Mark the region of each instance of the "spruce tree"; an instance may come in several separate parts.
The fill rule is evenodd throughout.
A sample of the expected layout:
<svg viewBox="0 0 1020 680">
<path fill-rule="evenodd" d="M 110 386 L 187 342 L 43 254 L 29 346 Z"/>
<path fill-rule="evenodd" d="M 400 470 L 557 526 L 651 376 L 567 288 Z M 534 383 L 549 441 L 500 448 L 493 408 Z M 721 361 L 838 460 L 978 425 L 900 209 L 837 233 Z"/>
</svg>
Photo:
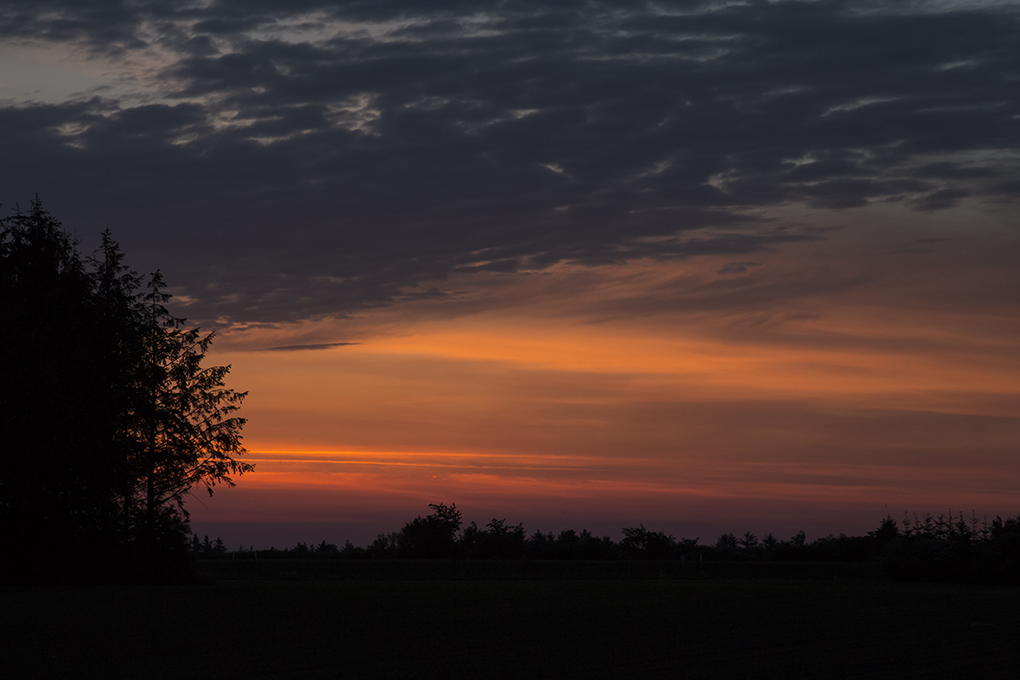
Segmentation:
<svg viewBox="0 0 1020 680">
<path fill-rule="evenodd" d="M 224 386 L 230 366 L 202 367 L 213 336 L 190 328 L 166 309 L 170 299 L 159 271 L 142 288 L 143 279 L 125 265 L 123 253 L 107 231 L 95 258 L 82 258 L 76 242 L 36 198 L 28 210 L 0 220 L 0 541 L 21 548 L 19 561 L 7 563 L 26 575 L 63 577 L 72 571 L 84 578 L 148 569 L 187 554 L 187 494 L 194 489 L 233 484 L 233 477 L 253 468 L 239 460 L 244 419 L 236 416 L 245 395 Z"/>
</svg>

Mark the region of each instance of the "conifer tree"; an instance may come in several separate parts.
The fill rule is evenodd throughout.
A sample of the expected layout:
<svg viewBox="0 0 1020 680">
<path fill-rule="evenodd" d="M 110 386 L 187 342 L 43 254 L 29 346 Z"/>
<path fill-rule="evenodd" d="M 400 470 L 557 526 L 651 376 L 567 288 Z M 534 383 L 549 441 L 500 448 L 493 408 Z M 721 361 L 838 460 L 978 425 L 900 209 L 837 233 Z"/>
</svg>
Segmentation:
<svg viewBox="0 0 1020 680">
<path fill-rule="evenodd" d="M 165 522 L 174 523 L 188 516 L 183 501 L 194 487 L 203 487 L 211 496 L 214 485 L 233 485 L 233 477 L 253 470 L 253 466 L 236 458 L 246 452 L 241 443 L 241 432 L 246 420 L 234 415 L 247 394 L 228 389 L 224 382 L 230 366 L 203 367 L 202 363 L 214 336 L 212 332 L 202 336 L 198 328 L 185 329 L 185 320 L 171 315 L 164 304 L 170 300 L 161 273 L 157 270 L 147 283 L 148 292 L 142 295 L 139 376 L 140 397 L 132 427 L 137 446 L 135 503 L 142 509 L 141 535 L 147 540 L 157 539 Z"/>
<path fill-rule="evenodd" d="M 213 335 L 185 327 L 185 320 L 172 315 L 165 306 L 170 299 L 159 271 L 152 275 L 145 290 L 141 278 L 123 263 L 124 256 L 108 231 L 95 258 L 82 258 L 74 241 L 36 199 L 29 208 L 0 221 L 0 540 L 38 557 L 25 573 L 44 565 L 68 564 L 54 557 L 74 555 L 77 568 L 87 563 L 106 570 L 113 564 L 149 563 L 186 550 L 187 518 L 184 502 L 191 489 L 233 484 L 233 477 L 254 469 L 242 460 L 241 432 L 246 420 L 235 415 L 246 395 L 224 386 L 230 366 L 203 367 Z"/>
</svg>

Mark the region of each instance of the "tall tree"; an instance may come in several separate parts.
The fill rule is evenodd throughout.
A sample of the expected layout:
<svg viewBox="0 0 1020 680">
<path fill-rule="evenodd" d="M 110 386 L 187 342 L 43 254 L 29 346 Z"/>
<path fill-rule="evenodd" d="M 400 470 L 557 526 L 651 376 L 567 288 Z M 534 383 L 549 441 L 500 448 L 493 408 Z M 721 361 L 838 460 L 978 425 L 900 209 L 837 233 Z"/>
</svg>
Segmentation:
<svg viewBox="0 0 1020 680">
<path fill-rule="evenodd" d="M 232 475 L 239 475 L 253 470 L 253 466 L 236 458 L 246 452 L 241 443 L 241 431 L 247 419 L 235 416 L 247 394 L 229 389 L 224 384 L 230 366 L 203 367 L 202 363 L 214 336 L 212 332 L 202 336 L 199 329 L 185 329 L 185 320 L 171 315 L 164 304 L 171 300 L 159 270 L 151 276 L 144 296 L 140 394 L 142 399 L 131 426 L 141 454 L 138 460 L 136 499 L 143 509 L 142 536 L 152 540 L 164 521 L 185 518 L 184 497 L 195 487 L 204 487 L 211 496 L 214 485 L 233 485 Z"/>
<path fill-rule="evenodd" d="M 91 330 L 93 318 L 92 280 L 71 238 L 62 230 L 61 224 L 34 201 L 27 212 L 19 211 L 0 223 L 0 439 L 0 520 L 5 542 L 38 554 L 56 543 L 80 550 L 100 532 L 97 522 L 113 501 L 105 492 L 107 470 L 99 470 L 92 460 L 103 454 L 104 416 L 111 402 L 100 372 L 101 351 Z"/>
<path fill-rule="evenodd" d="M 168 313 L 162 275 L 155 273 L 144 290 L 141 278 L 124 265 L 122 252 L 107 231 L 96 258 L 82 258 L 74 241 L 36 199 L 28 209 L 0 221 L 0 540 L 38 557 L 33 566 L 66 564 L 55 556 L 74 556 L 76 564 L 110 565 L 111 558 L 130 562 L 141 556 L 149 558 L 184 545 L 187 515 L 183 502 L 190 489 L 233 483 L 232 477 L 253 469 L 239 460 L 244 419 L 235 415 L 246 393 L 234 392 L 223 385 L 230 368 L 201 366 L 213 337 L 185 327 L 185 321 Z"/>
</svg>

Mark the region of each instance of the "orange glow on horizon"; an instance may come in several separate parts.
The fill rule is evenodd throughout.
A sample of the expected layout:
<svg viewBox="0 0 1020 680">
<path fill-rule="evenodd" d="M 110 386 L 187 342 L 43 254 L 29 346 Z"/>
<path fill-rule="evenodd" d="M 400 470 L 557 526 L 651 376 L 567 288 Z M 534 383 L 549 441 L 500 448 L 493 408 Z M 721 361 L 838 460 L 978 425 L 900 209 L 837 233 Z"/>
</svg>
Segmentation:
<svg viewBox="0 0 1020 680">
<path fill-rule="evenodd" d="M 737 282 L 712 276 L 711 263 L 678 275 L 675 266 L 647 263 L 598 271 L 564 268 L 511 287 L 497 277 L 462 300 L 442 305 L 398 304 L 349 322 L 359 343 L 314 351 L 245 351 L 253 348 L 336 342 L 339 321 L 304 322 L 291 329 L 239 330 L 212 359 L 233 365 L 230 383 L 248 391 L 246 442 L 257 471 L 240 481 L 237 499 L 283 489 L 307 495 L 311 514 L 345 506 L 344 495 L 378 508 L 395 499 L 417 503 L 449 501 L 553 511 L 566 505 L 689 509 L 691 503 L 789 503 L 832 508 L 902 504 L 922 509 L 952 504 L 999 512 L 1020 511 L 1015 491 L 1020 482 L 1015 446 L 1020 439 L 1020 319 L 995 306 L 939 308 L 933 301 L 945 295 L 942 286 L 888 289 L 888 276 L 867 285 L 845 286 L 848 275 L 821 270 L 818 292 L 803 292 L 805 273 L 777 257 L 773 267 Z M 761 289 L 794 291 L 758 309 L 713 308 L 714 296 L 739 297 Z M 266 518 L 302 514 L 270 504 L 247 511 Z M 691 299 L 671 300 L 672 289 L 697 291 Z M 211 504 L 201 517 L 218 517 Z"/>
</svg>

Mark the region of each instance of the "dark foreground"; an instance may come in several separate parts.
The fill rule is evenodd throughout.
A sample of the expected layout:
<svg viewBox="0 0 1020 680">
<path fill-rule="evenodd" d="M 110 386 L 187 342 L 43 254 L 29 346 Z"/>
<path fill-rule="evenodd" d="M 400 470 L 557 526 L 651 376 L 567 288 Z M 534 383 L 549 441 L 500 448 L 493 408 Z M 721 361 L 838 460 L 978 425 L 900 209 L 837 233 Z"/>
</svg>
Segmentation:
<svg viewBox="0 0 1020 680">
<path fill-rule="evenodd" d="M 723 577 L 719 578 L 449 579 L 340 578 L 305 580 L 239 579 L 201 586 L 159 587 L 0 587 L 0 678 L 597 678 L 1015 678 L 1020 669 L 1020 590 L 959 585 L 891 583 L 882 581 Z"/>
</svg>

